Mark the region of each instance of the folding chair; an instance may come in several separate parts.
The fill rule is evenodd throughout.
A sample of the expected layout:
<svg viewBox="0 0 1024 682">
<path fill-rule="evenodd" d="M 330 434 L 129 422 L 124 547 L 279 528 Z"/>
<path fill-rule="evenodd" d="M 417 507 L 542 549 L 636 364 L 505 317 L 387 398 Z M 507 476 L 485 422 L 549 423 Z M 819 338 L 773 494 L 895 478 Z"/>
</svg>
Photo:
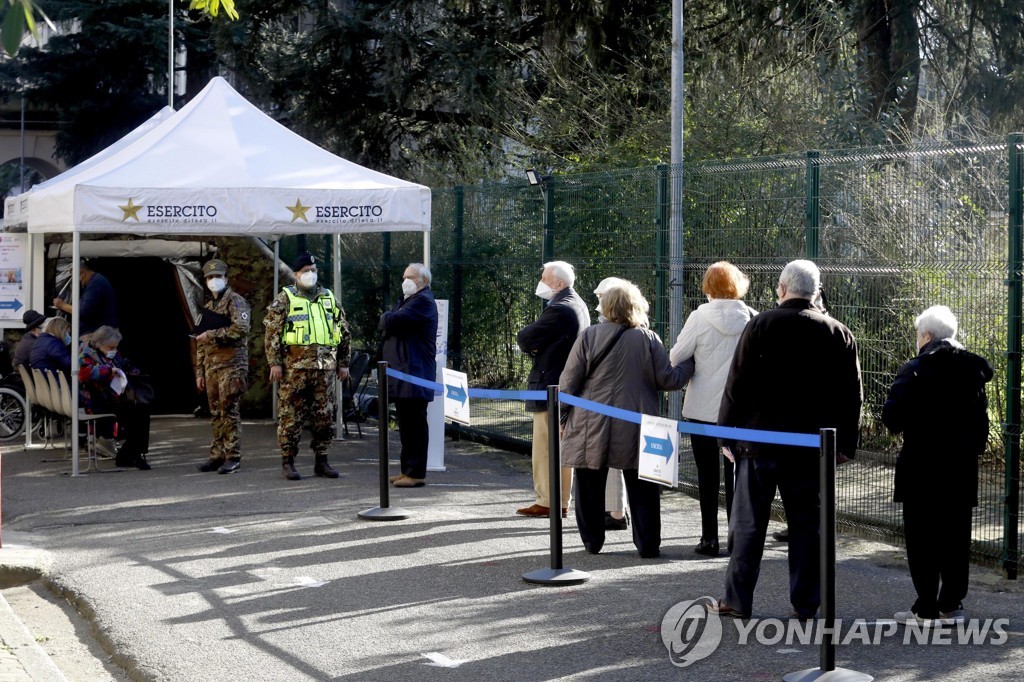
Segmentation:
<svg viewBox="0 0 1024 682">
<path fill-rule="evenodd" d="M 352 357 L 349 367 L 349 376 L 343 384 L 343 398 L 342 402 L 343 416 L 343 424 L 345 435 L 349 436 L 348 424 L 351 420 L 356 424 L 359 437 L 362 438 L 361 427 L 363 416 L 358 406 L 357 393 L 360 385 L 367 373 L 370 358 L 369 354 L 362 352 L 356 352 Z"/>
<path fill-rule="evenodd" d="M 87 444 L 88 466 L 86 470 L 100 472 L 98 464 L 96 424 L 97 420 L 117 417 L 112 413 L 89 413 L 83 408 L 79 408 L 78 413 L 79 420 L 87 425 Z M 57 376 L 58 386 L 62 401 L 66 404 L 68 414 L 70 415 L 72 410 L 72 399 L 70 383 L 62 373 L 58 372 Z"/>
</svg>

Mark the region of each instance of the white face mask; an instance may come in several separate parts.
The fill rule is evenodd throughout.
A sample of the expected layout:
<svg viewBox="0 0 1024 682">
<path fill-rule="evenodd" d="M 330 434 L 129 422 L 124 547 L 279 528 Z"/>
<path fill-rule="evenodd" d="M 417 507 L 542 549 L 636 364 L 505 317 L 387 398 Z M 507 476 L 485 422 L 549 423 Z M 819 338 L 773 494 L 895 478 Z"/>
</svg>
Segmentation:
<svg viewBox="0 0 1024 682">
<path fill-rule="evenodd" d="M 316 285 L 318 280 L 317 273 L 314 271 L 306 271 L 299 276 L 299 281 L 302 286 L 307 289 L 312 289 Z"/>
<path fill-rule="evenodd" d="M 105 354 L 107 358 L 111 359 L 115 358 L 117 354 L 117 350 L 109 350 L 111 351 L 106 351 Z"/>
<path fill-rule="evenodd" d="M 551 300 L 555 292 L 547 285 L 542 281 L 538 283 L 535 291 L 535 295 L 545 300 Z"/>
<path fill-rule="evenodd" d="M 207 286 L 210 291 L 216 294 L 222 292 L 226 287 L 226 278 L 218 276 L 207 278 Z"/>
<path fill-rule="evenodd" d="M 405 297 L 407 298 L 415 294 L 419 289 L 418 285 L 411 279 L 405 278 L 402 282 L 402 290 Z"/>
</svg>

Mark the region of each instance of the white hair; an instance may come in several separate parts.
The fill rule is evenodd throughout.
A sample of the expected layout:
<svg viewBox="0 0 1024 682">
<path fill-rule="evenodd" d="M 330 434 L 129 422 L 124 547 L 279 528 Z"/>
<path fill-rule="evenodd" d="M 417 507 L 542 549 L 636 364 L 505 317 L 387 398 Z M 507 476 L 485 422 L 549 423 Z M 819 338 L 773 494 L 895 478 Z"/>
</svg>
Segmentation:
<svg viewBox="0 0 1024 682">
<path fill-rule="evenodd" d="M 915 320 L 915 328 L 919 334 L 928 333 L 934 340 L 955 339 L 958 329 L 958 320 L 951 310 L 945 305 L 936 305 L 924 310 Z"/>
<path fill-rule="evenodd" d="M 794 260 L 787 264 L 780 275 L 779 283 L 785 286 L 788 293 L 801 298 L 812 299 L 817 293 L 820 287 L 820 269 L 810 260 Z"/>
<path fill-rule="evenodd" d="M 594 294 L 601 296 L 606 293 L 609 289 L 628 285 L 630 282 L 621 278 L 615 277 L 609 277 L 602 280 L 594 290 Z"/>
<path fill-rule="evenodd" d="M 418 277 L 424 285 L 430 285 L 432 280 L 432 276 L 429 268 L 425 265 L 421 263 L 410 263 L 408 267 L 414 269 L 418 273 Z"/>
<path fill-rule="evenodd" d="M 567 287 L 572 287 L 575 282 L 575 272 L 572 265 L 564 261 L 553 261 L 544 264 L 544 271 L 551 270 L 551 274 L 556 278 L 564 282 Z"/>
</svg>

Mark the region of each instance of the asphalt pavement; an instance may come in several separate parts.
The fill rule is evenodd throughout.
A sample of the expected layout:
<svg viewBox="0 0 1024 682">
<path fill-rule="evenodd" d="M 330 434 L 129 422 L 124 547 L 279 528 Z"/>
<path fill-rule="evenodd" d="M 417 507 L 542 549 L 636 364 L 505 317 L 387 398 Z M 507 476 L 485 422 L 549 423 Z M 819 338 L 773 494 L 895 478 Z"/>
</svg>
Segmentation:
<svg viewBox="0 0 1024 682">
<path fill-rule="evenodd" d="M 390 504 L 413 512 L 406 521 L 363 521 L 356 513 L 379 505 L 377 432 L 364 424 L 364 437 L 336 442 L 329 457 L 342 479 L 314 478 L 306 439 L 297 462 L 302 481 L 283 481 L 273 423 L 245 423 L 242 471 L 226 476 L 195 470 L 207 455 L 209 422 L 191 418 L 164 418 L 153 421 L 151 471 L 127 470 L 73 477 L 60 449 L 3 448 L 0 572 L 8 583 L 36 570 L 50 589 L 69 598 L 92 623 L 101 644 L 134 680 L 280 680 L 777 680 L 787 673 L 818 667 L 820 649 L 789 620 L 786 545 L 768 540 L 751 623 L 704 616 L 679 619 L 687 601 L 720 596 L 727 558 L 708 559 L 692 553 L 700 530 L 698 502 L 674 491 L 662 495 L 663 555 L 653 561 L 638 558 L 629 532 L 612 532 L 601 555 L 585 554 L 571 514 L 565 521 L 563 566 L 589 573 L 590 581 L 574 586 L 541 586 L 524 583 L 522 574 L 550 566 L 549 521 L 516 517 L 515 509 L 533 502 L 527 458 L 467 442 L 446 443 L 446 472 L 429 472 L 425 488 L 390 490 Z M 1024 592 L 1018 582 L 1004 580 L 992 568 L 974 567 L 967 607 L 978 633 L 954 626 L 915 633 L 890 621 L 894 612 L 910 607 L 914 593 L 901 548 L 843 535 L 838 542 L 838 665 L 883 680 L 1021 679 L 1024 666 Z M 31 646 L 10 647 L 19 623 L 0 607 L 0 679 L 51 679 Z M 12 653 L 29 677 L 2 677 L 14 668 Z M 392 433 L 393 472 L 397 471 L 398 438 Z"/>
</svg>

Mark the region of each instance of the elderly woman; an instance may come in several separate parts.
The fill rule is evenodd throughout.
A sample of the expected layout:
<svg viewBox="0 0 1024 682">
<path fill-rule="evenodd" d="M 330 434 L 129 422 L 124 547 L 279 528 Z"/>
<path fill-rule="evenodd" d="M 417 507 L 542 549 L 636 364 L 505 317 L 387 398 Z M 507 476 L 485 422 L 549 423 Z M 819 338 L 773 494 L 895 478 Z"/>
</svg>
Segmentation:
<svg viewBox="0 0 1024 682">
<path fill-rule="evenodd" d="M 883 407 L 882 420 L 892 433 L 903 433 L 903 445 L 895 466 L 894 501 L 903 503 L 903 517 L 908 563 L 917 598 L 910 610 L 894 614 L 897 621 L 904 623 L 930 623 L 934 618 L 950 622 L 963 618 L 962 600 L 967 595 L 973 507 L 978 505 L 978 460 L 986 446 L 989 430 L 985 384 L 993 378 L 993 369 L 986 360 L 965 350 L 955 339 L 959 322 L 947 306 L 934 306 L 924 311 L 915 321 L 918 355 L 901 367 Z"/>
<path fill-rule="evenodd" d="M 628 284 L 606 290 L 601 301 L 602 312 L 607 321 L 589 328 L 576 339 L 560 379 L 560 391 L 626 410 L 655 415 L 659 413 L 659 391 L 679 389 L 690 376 L 684 367 L 672 367 L 660 338 L 648 328 L 648 303 L 634 284 Z M 661 553 L 659 485 L 638 479 L 639 425 L 575 407 L 565 415 L 561 455 L 562 466 L 575 468 L 575 506 L 577 523 L 584 546 L 592 554 L 600 553 L 605 539 L 605 490 L 609 467 L 622 470 L 633 520 L 633 540 L 642 558 L 655 558 Z"/>
<path fill-rule="evenodd" d="M 683 419 L 702 424 L 715 424 L 735 349 L 747 322 L 758 313 L 741 301 L 749 287 L 749 280 L 736 266 L 722 260 L 708 267 L 702 279 L 702 290 L 709 301 L 697 307 L 689 316 L 670 353 L 672 364 L 680 364 L 690 358 L 695 360 L 696 366 L 684 398 L 682 413 Z M 702 533 L 700 541 L 693 551 L 708 556 L 719 556 L 718 519 L 719 469 L 719 451 L 717 438 L 691 434 L 690 439 L 697 472 Z M 733 464 L 722 456 L 727 519 L 731 513 L 733 493 Z"/>
<path fill-rule="evenodd" d="M 32 369 L 36 369 L 63 372 L 66 376 L 70 377 L 71 353 L 69 345 L 71 341 L 70 330 L 70 325 L 66 319 L 56 317 L 49 319 L 43 324 L 42 333 L 36 341 L 31 352 L 29 365 Z"/>
<path fill-rule="evenodd" d="M 120 467 L 135 467 L 141 470 L 147 470 L 151 468 L 146 459 L 149 445 L 150 415 L 149 408 L 140 397 L 138 388 L 131 382 L 141 374 L 118 350 L 122 336 L 117 329 L 104 325 L 95 330 L 81 346 L 79 371 L 80 393 L 84 409 L 90 413 L 112 412 L 116 415 L 118 434 L 124 441 L 117 453 L 116 465 Z"/>
</svg>

